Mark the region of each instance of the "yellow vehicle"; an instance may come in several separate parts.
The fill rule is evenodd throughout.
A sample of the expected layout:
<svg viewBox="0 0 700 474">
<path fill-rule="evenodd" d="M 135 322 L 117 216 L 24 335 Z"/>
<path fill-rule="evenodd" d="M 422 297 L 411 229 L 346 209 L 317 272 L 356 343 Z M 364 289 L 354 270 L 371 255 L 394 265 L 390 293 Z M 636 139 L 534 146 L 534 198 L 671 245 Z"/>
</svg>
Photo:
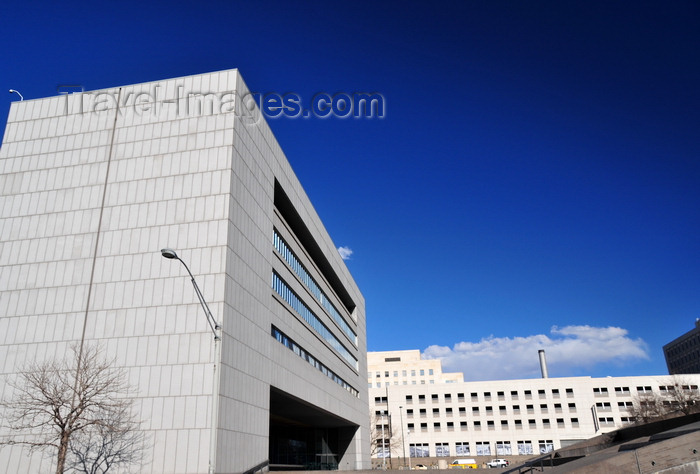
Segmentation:
<svg viewBox="0 0 700 474">
<path fill-rule="evenodd" d="M 471 458 L 464 458 L 462 459 L 456 459 L 450 464 L 450 468 L 457 469 L 477 469 L 477 464 L 475 459 Z"/>
</svg>

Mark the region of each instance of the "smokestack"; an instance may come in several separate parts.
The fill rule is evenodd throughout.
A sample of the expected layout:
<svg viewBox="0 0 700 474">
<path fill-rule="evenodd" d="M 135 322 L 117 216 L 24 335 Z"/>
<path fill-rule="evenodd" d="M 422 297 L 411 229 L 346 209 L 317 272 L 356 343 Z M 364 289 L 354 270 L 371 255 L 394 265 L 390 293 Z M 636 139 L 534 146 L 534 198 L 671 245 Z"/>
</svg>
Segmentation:
<svg viewBox="0 0 700 474">
<path fill-rule="evenodd" d="M 539 350 L 538 350 L 540 365 L 541 368 L 542 378 L 548 378 L 548 373 L 545 355 L 545 350 L 541 349 Z"/>
</svg>

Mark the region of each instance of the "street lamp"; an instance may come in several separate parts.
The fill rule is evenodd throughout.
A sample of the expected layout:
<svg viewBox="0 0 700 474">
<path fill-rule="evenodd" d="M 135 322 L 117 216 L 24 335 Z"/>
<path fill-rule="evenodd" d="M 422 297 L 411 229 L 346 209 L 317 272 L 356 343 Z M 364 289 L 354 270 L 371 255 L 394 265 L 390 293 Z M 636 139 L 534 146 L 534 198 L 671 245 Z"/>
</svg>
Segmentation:
<svg viewBox="0 0 700 474">
<path fill-rule="evenodd" d="M 20 97 L 20 101 L 23 101 L 23 97 L 21 93 L 18 91 L 13 89 L 9 89 L 9 92 L 10 94 L 15 93 Z"/>
<path fill-rule="evenodd" d="M 399 406 L 400 411 L 401 427 L 402 435 L 402 439 L 403 457 L 404 465 L 405 467 L 406 460 L 405 439 L 404 435 L 403 416 L 403 406 Z"/>
<path fill-rule="evenodd" d="M 190 276 L 194 289 L 209 325 L 214 335 L 215 356 L 213 370 L 212 418 L 211 423 L 210 442 L 209 465 L 209 474 L 215 474 L 217 430 L 219 391 L 220 378 L 219 377 L 219 365 L 221 357 L 221 327 L 214 318 L 197 284 L 193 275 L 186 264 L 177 254 L 174 249 L 164 248 L 161 251 L 163 258 L 179 260 L 183 265 Z"/>
</svg>

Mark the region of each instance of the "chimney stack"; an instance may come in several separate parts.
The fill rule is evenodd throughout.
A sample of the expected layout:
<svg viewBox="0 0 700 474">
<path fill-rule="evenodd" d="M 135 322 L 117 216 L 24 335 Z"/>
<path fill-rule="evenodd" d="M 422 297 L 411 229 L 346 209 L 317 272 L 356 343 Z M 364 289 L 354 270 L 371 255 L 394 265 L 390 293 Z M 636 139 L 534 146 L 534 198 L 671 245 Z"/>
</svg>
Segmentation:
<svg viewBox="0 0 700 474">
<path fill-rule="evenodd" d="M 539 350 L 538 350 L 540 365 L 541 368 L 542 378 L 548 378 L 548 373 L 546 361 L 545 356 L 545 350 L 541 349 Z"/>
</svg>

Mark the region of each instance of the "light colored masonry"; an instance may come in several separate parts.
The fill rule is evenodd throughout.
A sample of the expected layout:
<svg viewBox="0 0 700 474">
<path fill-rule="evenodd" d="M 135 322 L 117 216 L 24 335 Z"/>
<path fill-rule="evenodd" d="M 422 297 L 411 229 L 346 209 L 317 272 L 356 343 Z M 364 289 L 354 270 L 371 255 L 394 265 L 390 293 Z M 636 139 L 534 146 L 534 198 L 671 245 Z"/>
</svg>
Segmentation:
<svg viewBox="0 0 700 474">
<path fill-rule="evenodd" d="M 573 377 L 464 382 L 462 373 L 443 373 L 440 360 L 423 360 L 418 350 L 384 352 L 369 352 L 368 357 L 368 380 L 370 407 L 374 436 L 380 439 L 383 425 L 388 448 L 384 455 L 399 458 L 404 456 L 419 457 L 501 456 L 529 455 L 548 452 L 621 427 L 633 421 L 628 411 L 636 395 L 653 392 L 663 395 L 668 393 L 674 381 L 670 375 L 596 378 L 586 377 Z M 688 389 L 697 391 L 700 380 L 700 373 L 681 376 Z M 383 457 L 382 447 L 374 451 L 373 458 Z"/>
<path fill-rule="evenodd" d="M 282 465 L 315 468 L 363 469 L 369 466 L 369 449 L 365 318 L 364 299 L 270 129 L 249 97 L 247 87 L 236 69 L 214 73 L 12 103 L 0 153 L 0 398 L 9 399 L 13 393 L 7 382 L 31 362 L 63 357 L 77 341 L 98 347 L 127 373 L 132 401 L 146 436 L 144 460 L 131 471 L 162 473 L 244 472 Z M 5 472 L 51 473 L 55 456 L 30 453 L 18 446 L 0 447 L 0 464 Z M 173 248 L 193 272 L 214 316 L 223 326 L 220 359 L 191 282 L 180 262 L 162 258 L 160 248 Z M 214 362 L 220 367 L 217 392 L 213 374 Z"/>
</svg>

